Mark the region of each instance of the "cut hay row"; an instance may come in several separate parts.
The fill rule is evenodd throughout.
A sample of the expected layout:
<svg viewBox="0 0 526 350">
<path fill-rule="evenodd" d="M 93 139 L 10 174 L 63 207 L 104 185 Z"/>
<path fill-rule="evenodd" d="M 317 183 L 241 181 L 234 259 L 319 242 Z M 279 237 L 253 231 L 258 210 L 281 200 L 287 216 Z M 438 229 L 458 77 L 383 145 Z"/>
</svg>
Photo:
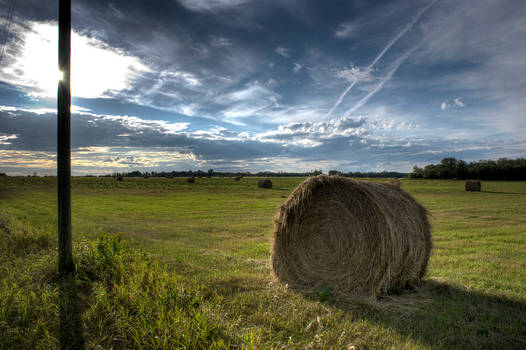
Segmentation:
<svg viewBox="0 0 526 350">
<path fill-rule="evenodd" d="M 430 227 L 427 217 L 427 211 L 413 198 L 397 186 L 373 182 L 355 181 L 338 176 L 319 175 L 306 180 L 296 188 L 279 210 L 276 217 L 271 252 L 271 263 L 274 275 L 279 281 L 295 288 L 311 290 L 318 287 L 328 287 L 337 295 L 358 295 L 375 297 L 419 284 L 425 273 L 432 245 Z"/>
<path fill-rule="evenodd" d="M 468 191 L 481 191 L 481 185 L 480 181 L 476 180 L 467 180 L 465 184 L 465 190 Z"/>
</svg>

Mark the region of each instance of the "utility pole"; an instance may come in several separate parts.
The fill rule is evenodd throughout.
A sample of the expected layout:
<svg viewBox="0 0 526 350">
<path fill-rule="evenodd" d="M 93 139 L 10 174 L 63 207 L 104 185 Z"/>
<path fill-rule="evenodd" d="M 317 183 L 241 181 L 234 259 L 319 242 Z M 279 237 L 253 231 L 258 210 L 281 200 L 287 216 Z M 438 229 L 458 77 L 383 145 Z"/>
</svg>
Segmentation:
<svg viewBox="0 0 526 350">
<path fill-rule="evenodd" d="M 62 78 L 59 82 L 58 87 L 58 98 L 57 105 L 58 115 L 57 152 L 58 198 L 58 235 L 59 243 L 58 247 L 59 269 L 59 273 L 63 276 L 74 271 L 74 266 L 72 256 L 71 204 L 71 109 L 70 76 L 71 34 L 71 0 L 59 0 L 59 51 L 58 68 L 62 74 Z"/>
</svg>

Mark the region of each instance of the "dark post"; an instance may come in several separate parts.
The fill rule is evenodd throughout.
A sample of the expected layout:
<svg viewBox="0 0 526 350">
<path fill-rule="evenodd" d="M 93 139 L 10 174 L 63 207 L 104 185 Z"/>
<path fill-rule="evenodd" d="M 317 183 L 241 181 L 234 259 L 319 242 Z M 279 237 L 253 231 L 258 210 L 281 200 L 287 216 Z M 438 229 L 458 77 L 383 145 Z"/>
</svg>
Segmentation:
<svg viewBox="0 0 526 350">
<path fill-rule="evenodd" d="M 71 0 L 59 0 L 59 59 L 58 64 L 63 76 L 58 85 L 58 128 L 57 139 L 58 195 L 58 232 L 59 244 L 58 248 L 59 266 L 59 273 L 63 275 L 73 271 L 74 267 L 72 257 L 71 213 L 71 161 L 70 150 L 71 146 L 70 127 L 71 120 L 70 69 L 71 14 Z"/>
</svg>

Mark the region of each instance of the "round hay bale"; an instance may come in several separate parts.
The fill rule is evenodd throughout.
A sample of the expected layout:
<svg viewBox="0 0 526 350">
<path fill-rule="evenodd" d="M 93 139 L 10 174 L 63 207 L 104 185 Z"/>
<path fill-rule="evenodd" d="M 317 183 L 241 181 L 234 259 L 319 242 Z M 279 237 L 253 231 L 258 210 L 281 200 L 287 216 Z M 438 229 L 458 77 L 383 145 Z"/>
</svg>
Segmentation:
<svg viewBox="0 0 526 350">
<path fill-rule="evenodd" d="M 355 181 L 338 176 L 319 175 L 307 179 L 295 189 L 276 214 L 271 253 L 271 264 L 274 276 L 281 282 L 300 289 L 327 287 L 337 295 L 358 295 L 374 297 L 417 285 L 425 274 L 432 246 L 430 229 L 426 209 L 408 194 L 398 187 L 376 182 Z"/>
<path fill-rule="evenodd" d="M 480 181 L 476 180 L 467 180 L 465 183 L 465 190 L 468 191 L 481 191 L 481 185 Z"/>
<path fill-rule="evenodd" d="M 261 188 L 272 188 L 272 181 L 269 179 L 260 179 L 258 182 L 258 187 Z"/>
<path fill-rule="evenodd" d="M 115 179 L 118 181 L 123 181 L 123 179 L 124 181 L 123 176 L 119 176 Z"/>
<path fill-rule="evenodd" d="M 191 178 L 187 178 L 186 182 L 189 183 L 193 183 L 191 184 L 195 183 L 195 177 L 189 177 Z"/>
<path fill-rule="evenodd" d="M 236 181 L 240 181 L 242 177 L 243 176 L 238 176 L 233 179 Z"/>
</svg>

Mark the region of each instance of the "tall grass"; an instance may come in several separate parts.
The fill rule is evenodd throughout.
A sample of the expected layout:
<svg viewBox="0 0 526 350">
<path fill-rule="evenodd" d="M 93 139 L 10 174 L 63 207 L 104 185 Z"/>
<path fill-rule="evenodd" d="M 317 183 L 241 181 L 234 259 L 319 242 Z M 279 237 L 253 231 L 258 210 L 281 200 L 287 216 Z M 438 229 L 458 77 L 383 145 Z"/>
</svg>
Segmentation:
<svg viewBox="0 0 526 350">
<path fill-rule="evenodd" d="M 175 276 L 162 268 L 147 254 L 130 248 L 120 235 L 102 235 L 95 240 L 84 240 L 74 246 L 76 269 L 74 278 L 76 282 L 83 330 L 88 348 L 145 348 L 168 349 L 178 348 L 193 349 L 230 349 L 231 341 L 212 307 L 205 302 L 204 295 L 198 289 L 190 290 L 184 288 Z M 1 252 L 0 261 L 0 348 L 5 349 L 37 348 L 46 349 L 59 347 L 59 314 L 61 306 L 58 277 L 56 273 L 56 246 L 52 235 L 35 231 L 12 220 L 3 213 L 0 217 Z"/>
</svg>

